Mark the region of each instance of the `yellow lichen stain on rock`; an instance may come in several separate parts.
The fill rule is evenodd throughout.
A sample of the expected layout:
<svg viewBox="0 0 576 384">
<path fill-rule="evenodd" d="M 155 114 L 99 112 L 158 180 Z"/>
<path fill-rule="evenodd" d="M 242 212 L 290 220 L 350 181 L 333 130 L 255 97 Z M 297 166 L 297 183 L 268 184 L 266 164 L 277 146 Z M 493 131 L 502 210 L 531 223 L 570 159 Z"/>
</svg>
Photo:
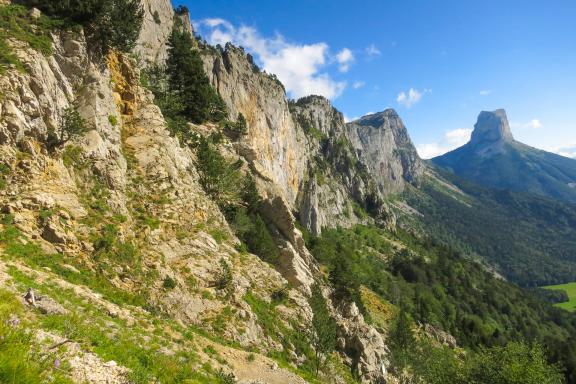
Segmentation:
<svg viewBox="0 0 576 384">
<path fill-rule="evenodd" d="M 113 92 L 117 106 L 122 116 L 133 116 L 136 108 L 137 82 L 138 77 L 132 65 L 127 57 L 115 51 L 111 51 L 107 57 L 107 65 L 110 72 L 111 80 L 112 80 Z"/>
</svg>

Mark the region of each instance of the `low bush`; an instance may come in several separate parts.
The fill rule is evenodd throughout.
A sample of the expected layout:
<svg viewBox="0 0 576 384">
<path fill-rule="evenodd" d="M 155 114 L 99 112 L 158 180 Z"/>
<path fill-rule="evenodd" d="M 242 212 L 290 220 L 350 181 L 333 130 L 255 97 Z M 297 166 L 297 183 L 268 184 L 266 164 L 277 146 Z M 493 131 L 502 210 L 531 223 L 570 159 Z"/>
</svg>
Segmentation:
<svg viewBox="0 0 576 384">
<path fill-rule="evenodd" d="M 82 136 L 90 130 L 85 121 L 74 107 L 70 107 L 65 109 L 62 115 L 60 123 L 57 130 L 49 129 L 47 137 L 47 145 L 49 149 L 54 149 L 62 146 L 74 138 Z"/>
</svg>

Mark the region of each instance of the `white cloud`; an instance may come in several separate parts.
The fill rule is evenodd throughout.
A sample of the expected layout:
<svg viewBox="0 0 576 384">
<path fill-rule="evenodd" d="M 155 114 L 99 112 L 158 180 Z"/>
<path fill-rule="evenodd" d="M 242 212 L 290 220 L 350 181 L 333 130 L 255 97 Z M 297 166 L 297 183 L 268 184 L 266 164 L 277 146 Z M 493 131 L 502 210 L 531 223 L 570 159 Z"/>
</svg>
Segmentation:
<svg viewBox="0 0 576 384">
<path fill-rule="evenodd" d="M 542 123 L 537 119 L 533 119 L 529 124 L 530 128 L 537 129 L 541 128 L 542 127 Z"/>
<path fill-rule="evenodd" d="M 223 19 L 219 18 L 210 18 L 202 20 L 202 23 L 212 28 L 222 25 L 227 26 L 225 27 L 230 28 L 232 27 L 230 23 Z"/>
<path fill-rule="evenodd" d="M 563 156 L 576 159 L 576 143 L 574 144 L 564 145 L 562 146 L 549 149 L 550 152 L 553 152 L 562 156 Z"/>
<path fill-rule="evenodd" d="M 350 123 L 348 122 L 354 121 L 359 119 L 359 117 L 351 117 L 353 118 L 348 117 L 345 113 L 344 115 L 344 122 L 346 123 Z"/>
<path fill-rule="evenodd" d="M 491 94 L 493 92 L 490 90 L 482 90 L 479 92 L 480 96 L 487 96 Z"/>
<path fill-rule="evenodd" d="M 381 52 L 373 43 L 366 48 L 366 53 L 370 56 L 377 56 L 381 55 Z"/>
<path fill-rule="evenodd" d="M 363 81 L 357 81 L 353 83 L 352 86 L 355 89 L 359 89 L 365 86 L 366 83 Z"/>
<path fill-rule="evenodd" d="M 543 127 L 543 125 L 539 119 L 533 119 L 528 122 L 524 123 L 513 122 L 509 124 L 512 129 L 539 129 Z"/>
<path fill-rule="evenodd" d="M 473 130 L 468 128 L 461 128 L 445 132 L 444 137 L 439 142 L 435 143 L 422 144 L 417 146 L 417 150 L 421 158 L 428 159 L 439 156 L 464 145 L 469 141 Z"/>
<path fill-rule="evenodd" d="M 343 50 L 339 52 L 336 56 L 336 58 L 339 64 L 339 70 L 344 73 L 349 71 L 351 65 L 354 61 L 354 56 L 351 50 L 347 48 L 344 48 Z"/>
<path fill-rule="evenodd" d="M 243 47 L 253 55 L 266 72 L 276 74 L 292 98 L 298 98 L 312 94 L 319 95 L 332 99 L 338 97 L 346 87 L 346 82 L 336 81 L 323 71 L 329 63 L 338 62 L 341 69 L 350 64 L 353 57 L 351 50 L 344 49 L 334 58 L 330 57 L 328 45 L 322 42 L 313 44 L 296 44 L 288 42 L 282 35 L 278 34 L 272 38 L 261 36 L 255 28 L 242 25 L 238 27 L 223 19 L 204 19 L 194 23 L 196 29 L 203 34 L 209 43 L 224 45 L 228 43 Z"/>
<path fill-rule="evenodd" d="M 399 104 L 407 108 L 411 108 L 411 107 L 419 102 L 426 93 L 430 93 L 433 91 L 430 89 L 425 89 L 422 91 L 412 88 L 411 88 L 406 92 L 402 91 L 398 96 L 396 100 Z"/>
</svg>

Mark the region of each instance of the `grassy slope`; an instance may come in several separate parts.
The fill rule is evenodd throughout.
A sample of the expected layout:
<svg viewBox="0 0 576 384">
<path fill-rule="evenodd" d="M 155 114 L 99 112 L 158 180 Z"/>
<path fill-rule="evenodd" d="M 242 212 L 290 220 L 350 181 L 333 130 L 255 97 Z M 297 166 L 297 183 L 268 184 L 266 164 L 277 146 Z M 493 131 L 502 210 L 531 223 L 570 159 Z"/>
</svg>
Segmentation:
<svg viewBox="0 0 576 384">
<path fill-rule="evenodd" d="M 576 281 L 571 283 L 563 284 L 559 285 L 555 285 L 543 287 L 543 288 L 551 290 L 560 290 L 565 291 L 568 295 L 570 300 L 567 302 L 555 304 L 557 307 L 565 309 L 576 313 Z"/>
</svg>

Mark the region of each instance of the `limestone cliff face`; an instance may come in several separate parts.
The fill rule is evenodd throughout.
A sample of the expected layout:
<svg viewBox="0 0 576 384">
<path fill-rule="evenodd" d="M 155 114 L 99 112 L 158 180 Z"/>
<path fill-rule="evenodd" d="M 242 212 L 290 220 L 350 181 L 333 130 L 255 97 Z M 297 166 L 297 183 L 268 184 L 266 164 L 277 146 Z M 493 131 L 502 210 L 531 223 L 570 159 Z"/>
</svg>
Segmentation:
<svg viewBox="0 0 576 384">
<path fill-rule="evenodd" d="M 283 87 L 276 78 L 260 71 L 250 56 L 241 49 L 228 44 L 225 48 L 205 48 L 203 52 L 206 72 L 228 106 L 233 121 L 242 112 L 248 123 L 248 132 L 235 146 L 237 152 L 246 159 L 263 181 L 269 197 L 280 196 L 287 202 L 289 209 L 297 213 L 301 223 L 315 234 L 319 234 L 323 227 L 350 226 L 357 223 L 371 221 L 363 211 L 369 210 L 389 226 L 394 220 L 384 202 L 389 194 L 402 192 L 406 183 L 416 183 L 424 171 L 424 165 L 417 153 L 399 116 L 392 110 L 369 116 L 349 124 L 344 123 L 343 115 L 333 107 L 326 98 L 312 96 L 293 102 L 288 101 Z"/>
<path fill-rule="evenodd" d="M 167 48 L 166 43 L 172 31 L 174 23 L 174 11 L 170 0 L 142 0 L 142 5 L 144 12 L 144 19 L 140 35 L 135 51 L 140 57 L 144 64 L 163 63 L 167 57 Z"/>
<path fill-rule="evenodd" d="M 356 167 L 358 159 L 352 151 L 345 135 L 345 127 L 343 115 L 333 107 L 326 98 L 311 95 L 290 104 L 292 116 L 298 128 L 305 134 L 307 142 L 307 160 L 308 173 L 300 190 L 297 208 L 301 223 L 315 235 L 319 235 L 323 228 L 339 226 L 348 227 L 358 223 L 365 222 L 367 218 L 358 217 L 356 206 L 363 203 L 366 182 L 362 178 Z"/>
<path fill-rule="evenodd" d="M 347 124 L 347 136 L 350 140 L 359 157 L 366 166 L 368 172 L 376 183 L 379 192 L 384 195 L 402 192 L 406 183 L 415 183 L 423 173 L 425 167 L 408 135 L 407 131 L 397 113 L 390 109 L 383 112 L 366 116 L 356 121 Z"/>
<path fill-rule="evenodd" d="M 192 35 L 194 32 L 187 8 L 181 8 L 176 14 L 170 0 L 141 0 L 142 7 L 144 11 L 144 19 L 142 27 L 135 51 L 143 66 L 148 66 L 152 64 L 162 65 L 166 61 L 168 54 L 167 43 L 174 26 L 175 21 L 180 22 L 183 29 Z"/>
<path fill-rule="evenodd" d="M 242 49 L 228 45 L 223 49 L 210 49 L 205 52 L 204 58 L 206 71 L 212 82 L 227 104 L 232 119 L 236 119 L 239 113 L 243 114 L 248 124 L 248 133 L 237 145 L 238 152 L 246 158 L 262 179 L 271 181 L 275 190 L 293 207 L 307 169 L 305 146 L 306 141 L 302 132 L 296 128 L 290 112 L 285 91 L 281 83 L 270 76 L 260 72 Z M 271 196 L 276 191 L 270 191 Z"/>
</svg>

